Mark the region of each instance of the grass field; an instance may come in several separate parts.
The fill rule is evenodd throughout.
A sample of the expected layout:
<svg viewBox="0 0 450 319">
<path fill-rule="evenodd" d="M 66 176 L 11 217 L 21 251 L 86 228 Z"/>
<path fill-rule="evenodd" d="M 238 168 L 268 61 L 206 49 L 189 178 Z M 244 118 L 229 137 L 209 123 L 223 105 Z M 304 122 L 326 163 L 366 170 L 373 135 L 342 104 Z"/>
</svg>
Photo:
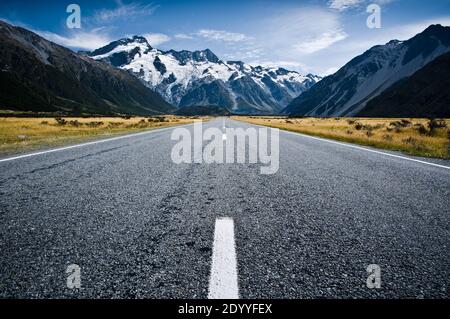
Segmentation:
<svg viewBox="0 0 450 319">
<path fill-rule="evenodd" d="M 450 120 L 436 120 L 432 122 L 426 119 L 373 119 L 353 118 L 349 119 L 339 118 L 297 118 L 275 117 L 237 116 L 234 119 L 252 123 L 321 137 L 384 149 L 400 151 L 412 155 L 437 158 L 449 159 L 449 134 Z"/>
<path fill-rule="evenodd" d="M 115 117 L 81 118 L 72 117 L 56 118 L 24 118 L 12 117 L 0 118 L 0 154 L 5 155 L 55 146 L 65 145 L 94 139 L 132 132 L 136 132 L 158 128 L 176 125 L 192 123 L 195 117 L 181 117 L 169 115 L 168 116 L 142 117 Z"/>
</svg>

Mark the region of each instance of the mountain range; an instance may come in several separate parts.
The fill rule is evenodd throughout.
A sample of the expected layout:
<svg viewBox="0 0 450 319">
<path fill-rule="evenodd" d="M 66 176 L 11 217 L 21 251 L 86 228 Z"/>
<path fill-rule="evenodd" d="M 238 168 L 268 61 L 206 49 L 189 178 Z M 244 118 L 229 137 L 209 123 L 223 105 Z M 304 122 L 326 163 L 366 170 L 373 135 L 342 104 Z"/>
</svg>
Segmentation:
<svg viewBox="0 0 450 319">
<path fill-rule="evenodd" d="M 166 100 L 180 108 L 192 106 L 218 105 L 238 114 L 271 114 L 278 113 L 293 99 L 319 81 L 321 77 L 310 74 L 304 76 L 297 72 L 275 67 L 252 66 L 240 61 L 222 61 L 209 49 L 198 51 L 163 51 L 152 47 L 143 36 L 134 36 L 115 41 L 103 47 L 93 51 L 83 53 L 96 60 L 106 62 L 112 66 L 132 72 L 148 86 L 162 95 Z"/>
<path fill-rule="evenodd" d="M 174 111 L 174 107 L 168 103 L 157 93 L 148 88 L 137 78 L 125 71 L 94 60 L 51 42 L 23 28 L 13 26 L 0 20 L 0 98 L 0 105 L 2 109 L 25 111 L 35 111 L 60 112 L 70 114 L 137 114 L 141 115 L 166 113 Z"/>
<path fill-rule="evenodd" d="M 429 92 L 437 92 L 439 85 L 448 75 L 448 70 L 439 72 L 424 72 L 417 75 L 416 72 L 438 57 L 450 51 L 450 27 L 444 27 L 440 25 L 432 25 L 421 33 L 406 41 L 393 40 L 386 44 L 373 47 L 361 55 L 353 59 L 334 74 L 325 78 L 295 99 L 282 111 L 283 114 L 307 116 L 328 117 L 346 117 L 362 115 L 393 116 L 397 114 L 429 116 L 430 112 L 426 109 L 427 105 L 421 106 L 422 112 L 415 112 L 416 103 L 399 106 L 401 94 L 395 95 L 391 91 L 398 89 L 397 83 L 403 80 L 403 96 L 408 94 L 410 102 L 415 101 L 418 93 L 407 79 L 414 75 L 412 82 L 418 83 L 417 77 L 428 76 L 420 81 L 427 83 Z M 444 103 L 445 100 L 438 100 L 433 107 L 433 114 L 442 116 L 440 109 L 448 110 L 450 106 Z M 389 104 L 384 104 L 388 99 L 384 92 L 389 96 Z M 440 87 L 448 93 L 449 87 L 444 88 Z M 437 86 L 431 90 L 430 85 Z M 382 98 L 374 99 L 382 94 Z"/>
<path fill-rule="evenodd" d="M 450 117 L 450 28 L 435 24 L 406 41 L 393 40 L 384 45 L 375 46 L 353 59 L 335 73 L 324 78 L 310 74 L 306 75 L 276 67 L 253 66 L 240 61 L 222 61 L 209 49 L 198 51 L 163 51 L 152 47 L 144 37 L 138 36 L 120 39 L 91 52 L 76 52 L 51 42 L 28 30 L 0 21 L 0 108 L 19 111 L 58 112 L 65 114 L 103 114 L 107 115 L 126 114 L 144 115 L 169 113 L 184 114 L 280 114 L 294 116 L 339 117 L 361 116 L 374 117 Z"/>
</svg>

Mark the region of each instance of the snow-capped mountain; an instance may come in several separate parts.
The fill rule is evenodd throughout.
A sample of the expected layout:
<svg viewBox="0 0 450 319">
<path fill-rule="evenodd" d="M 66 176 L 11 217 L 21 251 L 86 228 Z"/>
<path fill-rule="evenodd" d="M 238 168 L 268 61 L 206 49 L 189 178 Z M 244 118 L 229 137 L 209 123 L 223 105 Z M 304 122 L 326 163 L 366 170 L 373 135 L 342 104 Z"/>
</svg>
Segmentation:
<svg viewBox="0 0 450 319">
<path fill-rule="evenodd" d="M 236 113 L 277 113 L 281 110 L 294 98 L 320 80 L 320 77 L 309 74 L 305 76 L 298 73 L 281 68 L 271 67 L 252 66 L 239 61 L 232 61 L 224 62 L 208 49 L 200 51 L 163 51 L 153 48 L 144 37 L 136 36 L 130 38 L 120 39 L 92 52 L 85 53 L 94 59 L 107 62 L 116 67 L 130 71 L 143 81 L 146 85 L 160 93 L 168 102 L 180 107 L 198 105 L 218 105 L 227 108 Z"/>
<path fill-rule="evenodd" d="M 402 79 L 409 77 L 435 59 L 450 50 L 450 27 L 444 27 L 440 25 L 432 25 L 421 33 L 406 41 L 393 40 L 385 45 L 376 46 L 351 61 L 334 74 L 323 79 L 316 85 L 295 99 L 283 110 L 284 114 L 328 117 L 339 116 L 354 116 L 358 114 L 364 109 L 368 102 Z M 386 109 L 386 114 L 390 113 Z"/>
</svg>

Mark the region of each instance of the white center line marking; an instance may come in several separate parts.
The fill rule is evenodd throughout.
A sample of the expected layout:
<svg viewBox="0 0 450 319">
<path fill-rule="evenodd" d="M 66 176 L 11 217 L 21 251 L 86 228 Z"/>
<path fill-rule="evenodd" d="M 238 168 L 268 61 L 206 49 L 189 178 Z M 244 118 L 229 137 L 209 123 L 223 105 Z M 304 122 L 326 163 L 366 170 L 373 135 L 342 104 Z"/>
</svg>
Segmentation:
<svg viewBox="0 0 450 319">
<path fill-rule="evenodd" d="M 239 299 L 236 254 L 234 232 L 234 222 L 232 218 L 222 217 L 216 219 L 215 226 L 213 249 L 211 272 L 209 284 L 209 288 L 208 299 Z"/>
</svg>

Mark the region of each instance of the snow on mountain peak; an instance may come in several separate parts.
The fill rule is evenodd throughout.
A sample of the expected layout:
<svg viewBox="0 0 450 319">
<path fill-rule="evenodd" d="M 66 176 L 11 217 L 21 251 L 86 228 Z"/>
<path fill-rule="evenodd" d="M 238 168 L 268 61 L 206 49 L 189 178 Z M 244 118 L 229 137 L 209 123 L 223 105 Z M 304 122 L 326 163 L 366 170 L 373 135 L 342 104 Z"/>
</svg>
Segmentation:
<svg viewBox="0 0 450 319">
<path fill-rule="evenodd" d="M 445 27 L 438 25 L 432 25 L 424 31 L 405 41 L 393 40 L 384 45 L 375 46 L 353 59 L 334 74 L 327 77 L 317 85 L 294 100 L 283 112 L 284 114 L 315 116 L 354 116 L 361 112 L 371 100 L 401 80 L 406 79 L 438 57 L 450 51 L 450 27 Z"/>
<path fill-rule="evenodd" d="M 113 42 L 88 54 L 91 58 L 104 61 L 120 68 L 128 70 L 144 81 L 147 85 L 161 94 L 170 102 L 183 107 L 185 103 L 201 105 L 210 105 L 215 103 L 209 99 L 215 95 L 221 95 L 220 102 L 228 105 L 221 105 L 237 111 L 244 109 L 251 112 L 274 113 L 280 110 L 294 98 L 318 81 L 321 77 L 306 75 L 301 75 L 297 72 L 275 67 L 252 66 L 240 61 L 222 61 L 209 49 L 194 51 L 183 50 L 179 51 L 172 50 L 164 51 L 152 48 L 145 38 L 140 36 L 135 36 Z M 223 84 L 210 86 L 210 84 L 218 80 Z M 206 90 L 208 94 L 204 92 L 200 94 L 199 91 Z M 221 92 L 212 92 L 208 90 L 217 90 Z M 193 94 L 201 95 L 197 99 Z M 189 98 L 182 99 L 188 94 Z"/>
</svg>

